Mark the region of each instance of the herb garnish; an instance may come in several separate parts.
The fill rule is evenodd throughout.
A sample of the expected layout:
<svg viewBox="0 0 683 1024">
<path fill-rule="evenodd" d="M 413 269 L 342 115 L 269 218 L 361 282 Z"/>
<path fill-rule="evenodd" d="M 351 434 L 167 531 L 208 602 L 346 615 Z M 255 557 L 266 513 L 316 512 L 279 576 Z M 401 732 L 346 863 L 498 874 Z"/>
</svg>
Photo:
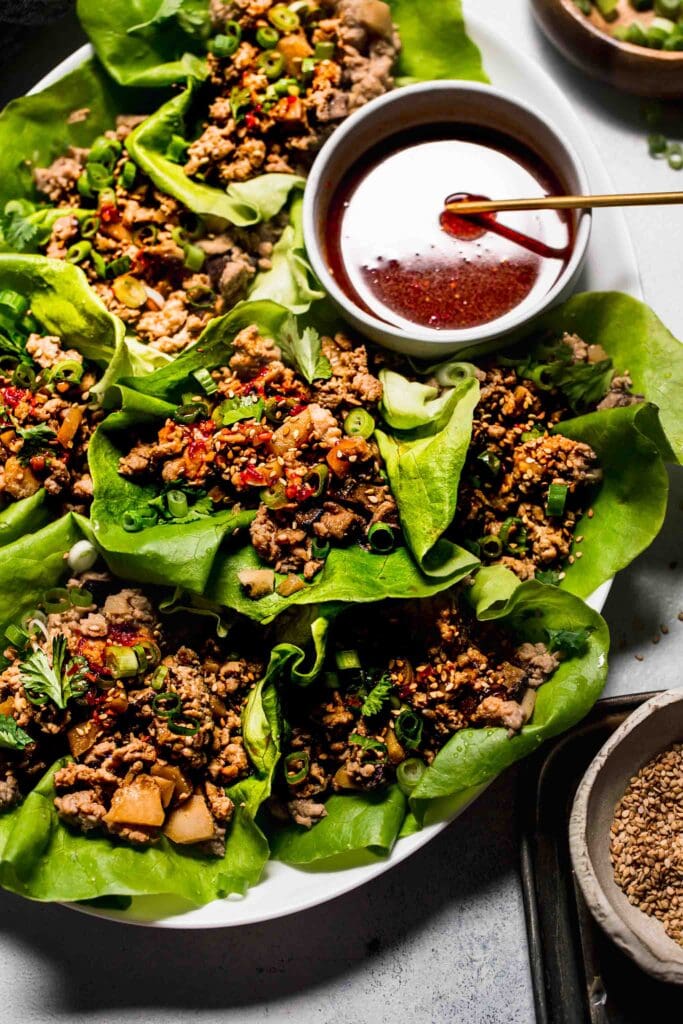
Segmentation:
<svg viewBox="0 0 683 1024">
<path fill-rule="evenodd" d="M 295 316 L 289 316 L 281 328 L 278 343 L 282 353 L 286 361 L 295 368 L 299 370 L 310 384 L 316 379 L 329 379 L 333 373 L 329 361 L 322 351 L 320 334 L 313 328 L 308 327 L 300 334 Z"/>
<path fill-rule="evenodd" d="M 82 695 L 88 687 L 84 672 L 84 659 L 67 659 L 67 646 L 65 637 L 61 635 L 52 639 L 52 665 L 43 649 L 36 649 L 23 661 L 20 667 L 21 680 L 28 699 L 35 706 L 42 706 L 51 700 L 60 710 L 64 710 L 69 700 Z"/>
<path fill-rule="evenodd" d="M 362 704 L 361 711 L 362 716 L 369 717 L 379 714 L 391 696 L 393 685 L 390 676 L 385 673 L 373 688 L 368 694 Z"/>
<path fill-rule="evenodd" d="M 12 716 L 0 715 L 0 748 L 15 750 L 23 750 L 34 741 L 30 737 L 23 729 L 19 727 L 16 721 Z"/>
<path fill-rule="evenodd" d="M 545 631 L 548 638 L 548 647 L 551 652 L 560 652 L 571 657 L 583 654 L 588 644 L 588 638 L 592 630 L 588 627 L 577 630 L 561 629 L 554 630 L 547 627 Z"/>
</svg>

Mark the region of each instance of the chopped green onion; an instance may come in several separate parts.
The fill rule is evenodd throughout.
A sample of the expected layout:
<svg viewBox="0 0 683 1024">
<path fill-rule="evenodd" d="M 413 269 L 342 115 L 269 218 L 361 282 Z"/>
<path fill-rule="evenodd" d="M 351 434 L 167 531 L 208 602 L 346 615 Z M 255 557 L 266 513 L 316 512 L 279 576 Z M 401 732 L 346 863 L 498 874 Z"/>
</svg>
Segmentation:
<svg viewBox="0 0 683 1024">
<path fill-rule="evenodd" d="M 17 320 L 25 314 L 29 307 L 29 302 L 25 297 L 14 291 L 6 289 L 0 292 L 0 309 L 13 320 Z"/>
<path fill-rule="evenodd" d="M 99 191 L 109 186 L 113 183 L 113 176 L 110 169 L 103 164 L 94 162 L 96 163 L 88 163 L 86 167 L 86 172 L 88 183 L 92 190 Z"/>
<path fill-rule="evenodd" d="M 146 516 L 134 511 L 127 510 L 123 512 L 122 521 L 122 527 L 127 532 L 139 532 L 149 526 L 154 525 L 156 521 L 156 517 Z"/>
<path fill-rule="evenodd" d="M 56 587 L 48 590 L 44 593 L 43 600 L 44 607 L 48 613 L 57 614 L 64 612 L 71 606 L 71 603 L 68 588 Z"/>
<path fill-rule="evenodd" d="M 549 516 L 558 516 L 563 514 L 565 507 L 568 494 L 568 486 L 564 484 L 551 483 L 549 487 L 546 505 L 546 511 Z"/>
<path fill-rule="evenodd" d="M 423 761 L 416 758 L 409 758 L 399 765 L 396 772 L 396 777 L 398 785 L 404 795 L 409 796 L 419 783 L 426 770 L 426 766 Z"/>
<path fill-rule="evenodd" d="M 219 34 L 209 41 L 208 47 L 210 53 L 219 58 L 226 58 L 232 56 L 238 48 L 239 44 L 239 39 L 236 35 Z"/>
<path fill-rule="evenodd" d="M 523 375 L 525 379 L 531 380 L 540 390 L 551 390 L 554 386 L 554 382 L 552 370 L 550 366 L 546 364 L 542 364 L 532 367 L 526 370 Z"/>
<path fill-rule="evenodd" d="M 194 272 L 201 270 L 206 258 L 204 250 L 197 246 L 190 244 L 186 244 L 185 251 L 184 266 L 188 269 Z"/>
<path fill-rule="evenodd" d="M 98 209 L 105 207 L 117 207 L 117 199 L 116 194 L 113 188 L 106 187 L 98 194 Z"/>
<path fill-rule="evenodd" d="M 258 57 L 257 64 L 261 72 L 265 75 L 268 80 L 273 81 L 279 78 L 284 69 L 284 59 L 281 53 L 273 50 L 266 50 Z"/>
<path fill-rule="evenodd" d="M 365 409 L 357 408 L 351 411 L 345 418 L 343 426 L 345 433 L 349 436 L 359 436 L 366 439 L 372 435 L 375 429 L 375 420 Z"/>
<path fill-rule="evenodd" d="M 329 541 L 322 541 L 317 538 L 313 538 L 311 549 L 312 553 L 312 557 L 317 560 L 323 560 L 327 558 L 331 550 L 331 546 Z"/>
<path fill-rule="evenodd" d="M 668 149 L 668 141 L 664 135 L 660 133 L 653 133 L 648 136 L 648 144 L 649 154 L 654 158 L 662 158 L 666 156 Z"/>
<path fill-rule="evenodd" d="M 401 711 L 394 724 L 394 730 L 397 738 L 402 745 L 411 749 L 416 749 L 421 745 L 424 725 L 423 719 L 415 712 L 412 709 L 406 708 Z"/>
<path fill-rule="evenodd" d="M 275 82 L 272 87 L 276 95 L 281 96 L 291 94 L 295 94 L 291 91 L 297 88 L 298 84 L 296 78 L 282 78 Z"/>
<path fill-rule="evenodd" d="M 71 587 L 68 592 L 70 601 L 73 606 L 83 608 L 90 607 L 93 603 L 93 594 L 85 588 Z"/>
<path fill-rule="evenodd" d="M 155 694 L 151 702 L 154 710 L 159 717 L 167 719 L 175 716 L 181 706 L 181 698 L 177 693 L 170 691 L 164 691 Z"/>
<path fill-rule="evenodd" d="M 184 425 L 189 425 L 201 418 L 206 418 L 207 414 L 207 407 L 201 402 L 190 402 L 179 406 L 172 415 L 173 420 Z"/>
<path fill-rule="evenodd" d="M 93 248 L 91 255 L 91 261 L 94 269 L 98 277 L 105 278 L 107 273 L 107 267 L 104 258 Z"/>
<path fill-rule="evenodd" d="M 32 389 L 36 381 L 36 374 L 32 367 L 25 364 L 19 364 L 12 373 L 12 382 L 14 386 L 24 389 Z"/>
<path fill-rule="evenodd" d="M 214 394 L 217 390 L 217 385 L 208 369 L 204 368 L 201 368 L 191 374 L 207 395 Z"/>
<path fill-rule="evenodd" d="M 200 721 L 189 716 L 183 715 L 178 715 L 170 720 L 168 724 L 168 728 L 172 733 L 183 736 L 194 736 L 200 731 L 201 725 Z"/>
<path fill-rule="evenodd" d="M 145 671 L 156 666 L 160 660 L 161 654 L 160 650 L 156 643 L 150 640 L 143 640 L 134 645 L 133 649 L 138 660 L 138 664 L 141 672 Z"/>
<path fill-rule="evenodd" d="M 190 144 L 181 136 L 177 134 L 173 134 L 164 155 L 169 161 L 180 164 L 184 162 L 186 158 L 186 154 Z"/>
<path fill-rule="evenodd" d="M 80 382 L 83 376 L 84 371 L 84 367 L 82 363 L 75 359 L 63 359 L 50 370 L 49 377 L 50 382 L 68 382 L 74 384 Z"/>
<path fill-rule="evenodd" d="M 282 32 L 289 33 L 294 32 L 300 25 L 300 19 L 298 14 L 287 7 L 284 3 L 280 3 L 271 8 L 267 15 L 268 19 L 275 28 Z"/>
<path fill-rule="evenodd" d="M 161 691 L 168 673 L 168 668 L 160 664 L 156 669 L 152 677 L 150 684 L 151 688 L 155 691 Z"/>
<path fill-rule="evenodd" d="M 132 161 L 126 160 L 123 165 L 117 181 L 117 184 L 123 189 L 128 190 L 134 185 L 137 173 L 137 167 Z"/>
<path fill-rule="evenodd" d="M 333 59 L 335 52 L 335 46 L 333 42 L 319 42 L 315 45 L 314 52 L 314 58 L 319 61 L 328 60 Z"/>
<path fill-rule="evenodd" d="M 97 550 L 93 544 L 87 540 L 80 540 L 75 543 L 70 550 L 67 557 L 67 561 L 70 569 L 74 572 L 78 574 L 85 572 L 91 569 L 97 560 Z"/>
<path fill-rule="evenodd" d="M 188 502 L 187 497 L 182 491 L 172 490 L 167 493 L 167 504 L 168 510 L 172 517 L 177 518 L 182 518 L 186 516 L 188 512 Z"/>
<path fill-rule="evenodd" d="M 302 58 L 301 65 L 301 74 L 306 78 L 310 76 L 314 73 L 317 61 L 315 59 L 310 57 Z"/>
<path fill-rule="evenodd" d="M 187 299 L 190 306 L 197 309 L 211 309 L 215 305 L 216 295 L 214 291 L 207 285 L 197 285 L 190 288 L 187 292 Z"/>
<path fill-rule="evenodd" d="M 456 386 L 464 380 L 469 378 L 476 377 L 477 368 L 472 363 L 457 361 L 449 361 L 438 367 L 435 374 L 437 382 L 443 387 L 449 387 Z"/>
<path fill-rule="evenodd" d="M 107 278 L 112 279 L 127 273 L 130 269 L 131 265 L 131 260 L 129 256 L 125 255 L 115 259 L 108 264 L 106 270 L 106 274 Z"/>
<path fill-rule="evenodd" d="M 389 524 L 382 522 L 378 522 L 371 525 L 367 533 L 367 540 L 372 550 L 377 553 L 387 553 L 393 550 L 396 542 L 394 530 Z"/>
<path fill-rule="evenodd" d="M 296 785 L 301 782 L 308 776 L 310 765 L 310 757 L 308 751 L 296 751 L 288 755 L 284 761 L 284 766 L 285 778 L 288 785 Z"/>
<path fill-rule="evenodd" d="M 65 256 L 66 261 L 74 264 L 78 264 L 88 257 L 92 249 L 92 244 L 87 240 L 82 240 L 70 246 L 67 250 Z"/>
<path fill-rule="evenodd" d="M 336 652 L 335 657 L 336 668 L 340 671 L 346 671 L 357 670 L 361 668 L 361 663 L 359 655 L 356 650 L 344 650 Z"/>
<path fill-rule="evenodd" d="M 486 534 L 477 541 L 482 554 L 489 558 L 494 559 L 498 557 L 502 554 L 503 544 L 499 536 L 492 534 Z"/>
<path fill-rule="evenodd" d="M 77 181 L 77 190 L 82 198 L 92 198 L 93 192 L 86 172 L 84 171 L 79 177 Z"/>
<path fill-rule="evenodd" d="M 109 138 L 105 136 L 100 136 L 94 140 L 90 148 L 87 159 L 88 165 L 95 164 L 100 164 L 105 166 L 110 170 L 114 165 L 122 150 L 122 145 L 118 140 Z"/>
<path fill-rule="evenodd" d="M 80 230 L 82 238 L 87 239 L 94 237 L 99 229 L 100 225 L 100 218 L 94 215 L 86 217 L 81 223 Z"/>
<path fill-rule="evenodd" d="M 527 531 L 522 521 L 519 517 L 509 517 L 503 523 L 499 531 L 498 536 L 505 548 L 514 551 L 519 551 L 525 548 L 527 540 Z"/>
<path fill-rule="evenodd" d="M 127 678 L 131 678 L 139 674 L 139 665 L 137 657 L 132 647 L 120 645 L 110 645 L 105 648 L 105 664 L 114 678 L 118 679 Z"/>
<path fill-rule="evenodd" d="M 148 297 L 146 288 L 143 282 L 127 273 L 115 279 L 112 285 L 112 290 L 117 300 L 127 307 L 133 309 L 138 309 L 146 304 Z"/>
<path fill-rule="evenodd" d="M 144 245 L 155 242 L 158 236 L 158 226 L 149 222 L 140 226 L 133 231 L 133 239 L 137 245 Z"/>
<path fill-rule="evenodd" d="M 521 441 L 524 443 L 534 440 L 544 436 L 544 431 L 537 428 L 533 428 L 532 430 L 528 431 L 522 432 L 521 437 Z"/>
<path fill-rule="evenodd" d="M 321 496 L 326 488 L 329 475 L 329 470 L 327 466 L 321 463 L 313 467 L 307 474 L 304 482 L 313 488 L 312 498 L 317 498 Z"/>
<path fill-rule="evenodd" d="M 188 244 L 189 236 L 185 228 L 181 226 L 176 226 L 172 228 L 171 233 L 172 240 L 183 249 Z"/>
<path fill-rule="evenodd" d="M 683 147 L 677 143 L 672 143 L 668 149 L 667 162 L 672 170 L 681 170 L 683 167 Z"/>
<path fill-rule="evenodd" d="M 274 487 L 265 488 L 260 491 L 260 500 L 268 509 L 277 510 L 285 507 L 288 503 L 285 486 L 278 482 Z"/>
<path fill-rule="evenodd" d="M 277 44 L 280 37 L 279 32 L 274 28 L 270 26 L 265 26 L 258 29 L 256 33 L 256 43 L 262 48 L 266 50 L 274 48 Z"/>
<path fill-rule="evenodd" d="M 490 451 L 484 451 L 477 456 L 477 460 L 485 465 L 492 474 L 497 475 L 501 469 L 501 461 L 498 455 Z"/>
</svg>

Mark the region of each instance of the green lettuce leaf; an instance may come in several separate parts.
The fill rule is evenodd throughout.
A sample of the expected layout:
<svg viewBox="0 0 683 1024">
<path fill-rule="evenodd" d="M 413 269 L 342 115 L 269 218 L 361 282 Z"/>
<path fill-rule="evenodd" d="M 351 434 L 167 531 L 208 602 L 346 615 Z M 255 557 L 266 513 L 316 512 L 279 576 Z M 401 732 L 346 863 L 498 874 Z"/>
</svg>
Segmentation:
<svg viewBox="0 0 683 1024">
<path fill-rule="evenodd" d="M 617 370 L 629 370 L 635 391 L 657 406 L 662 425 L 671 449 L 664 448 L 664 456 L 679 462 L 683 462 L 683 344 L 676 339 L 647 305 L 625 294 L 614 292 L 578 294 L 544 317 L 539 326 L 555 333 L 568 332 L 577 334 L 589 343 L 601 345 L 612 359 Z"/>
<path fill-rule="evenodd" d="M 225 856 L 220 859 L 210 859 L 161 839 L 155 846 L 143 850 L 112 842 L 104 837 L 87 836 L 74 832 L 60 822 L 54 804 L 54 773 L 66 763 L 66 759 L 56 763 L 17 809 L 0 816 L 0 884 L 6 889 L 32 899 L 44 901 L 76 901 L 115 896 L 160 895 L 175 896 L 197 906 L 236 893 L 243 894 L 259 880 L 268 857 L 267 841 L 244 808 L 237 806 L 227 839 Z"/>
<path fill-rule="evenodd" d="M 280 238 L 274 247 L 271 258 L 272 268 L 258 274 L 249 292 L 249 301 L 271 300 L 287 308 L 294 314 L 305 313 L 313 302 L 323 298 L 325 294 L 316 281 L 305 253 L 303 238 L 302 216 L 303 202 L 301 197 L 297 195 L 291 202 L 289 209 L 290 222 L 285 228 Z"/>
<path fill-rule="evenodd" d="M 245 227 L 263 220 L 269 220 L 283 209 L 292 195 L 303 188 L 303 179 L 290 174 L 265 174 L 243 183 L 233 183 L 223 190 L 194 181 L 185 174 L 182 166 L 169 160 L 165 155 L 173 134 L 189 137 L 188 123 L 192 116 L 192 109 L 199 92 L 199 84 L 192 79 L 186 90 L 171 99 L 137 127 L 126 140 L 126 147 L 131 157 L 162 191 L 173 196 L 195 213 L 209 219 Z"/>
<path fill-rule="evenodd" d="M 0 512 L 0 548 L 8 545 L 30 531 L 34 531 L 41 528 L 49 518 L 49 511 L 46 505 L 46 492 L 42 488 L 32 496 L 12 503 Z"/>
<path fill-rule="evenodd" d="M 382 371 L 381 376 L 384 388 L 383 414 L 389 426 L 402 427 L 390 433 L 378 429 L 375 434 L 397 504 L 408 544 L 422 570 L 429 576 L 450 576 L 462 557 L 462 550 L 442 537 L 456 514 L 457 486 L 470 442 L 473 412 L 479 398 L 479 387 L 475 378 L 468 378 L 458 387 L 446 392 L 439 399 L 437 390 L 410 381 L 393 371 Z"/>
<path fill-rule="evenodd" d="M 93 0 L 78 0 L 77 10 L 80 21 L 95 48 L 97 55 L 108 72 L 122 86 L 164 87 L 191 77 L 204 78 L 208 73 L 203 43 L 208 27 L 208 0 L 107 0 L 106 4 Z M 196 18 L 194 33 L 184 29 L 192 26 L 192 16 Z"/>
<path fill-rule="evenodd" d="M 558 424 L 554 431 L 589 444 L 595 451 L 603 471 L 603 479 L 592 502 L 593 516 L 584 515 L 576 525 L 575 536 L 583 536 L 583 542 L 573 545 L 572 553 L 581 557 L 565 567 L 565 576 L 560 585 L 564 589 L 585 599 L 600 585 L 629 564 L 655 540 L 666 516 L 669 481 L 659 445 L 661 430 L 656 407 L 650 404 L 638 404 L 594 413 Z"/>
<path fill-rule="evenodd" d="M 4 546 L 0 558 L 0 635 L 4 635 L 6 626 L 21 619 L 24 614 L 34 608 L 44 592 L 58 584 L 63 577 L 65 564 L 64 557 L 76 541 L 82 537 L 73 516 L 69 514 L 37 531 L 26 535 Z"/>
<path fill-rule="evenodd" d="M 507 569 L 496 566 L 480 570 L 468 596 L 480 621 L 496 621 L 504 629 L 511 631 L 520 642 L 546 642 L 548 629 L 587 630 L 586 649 L 582 655 L 563 661 L 550 679 L 539 690 L 532 720 L 510 739 L 502 727 L 470 728 L 456 733 L 441 750 L 411 795 L 411 809 L 419 821 L 435 817 L 468 792 L 489 782 L 512 763 L 531 753 L 546 740 L 566 730 L 584 717 L 599 696 L 606 680 L 609 633 L 604 619 L 573 595 L 534 581 L 519 583 Z"/>
<path fill-rule="evenodd" d="M 484 69 L 480 52 L 467 35 L 461 0 L 448 0 L 442 3 L 431 0 L 389 0 L 394 20 L 399 29 L 402 45 L 397 71 L 400 85 L 413 81 L 451 78 L 484 82 L 489 81 Z"/>
<path fill-rule="evenodd" d="M 335 870 L 371 862 L 390 853 L 397 839 L 406 815 L 406 798 L 396 784 L 381 792 L 352 795 L 334 795 L 325 803 L 327 814 L 310 830 L 292 826 L 273 830 L 269 834 L 272 857 L 285 863 L 302 867 L 314 867 L 319 870 Z"/>
</svg>

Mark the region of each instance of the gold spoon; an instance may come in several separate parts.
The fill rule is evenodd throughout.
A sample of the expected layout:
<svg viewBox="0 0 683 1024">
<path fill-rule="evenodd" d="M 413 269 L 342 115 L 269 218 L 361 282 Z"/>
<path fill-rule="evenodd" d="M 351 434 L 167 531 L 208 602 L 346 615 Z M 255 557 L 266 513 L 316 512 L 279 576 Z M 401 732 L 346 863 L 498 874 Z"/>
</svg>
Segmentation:
<svg viewBox="0 0 683 1024">
<path fill-rule="evenodd" d="M 650 205 L 664 205 L 683 204 L 683 192 L 656 192 L 646 193 L 575 196 L 546 196 L 526 199 L 486 200 L 473 199 L 446 203 L 445 210 L 460 215 L 469 215 L 492 212 L 540 210 L 549 209 L 559 210 Z"/>
</svg>

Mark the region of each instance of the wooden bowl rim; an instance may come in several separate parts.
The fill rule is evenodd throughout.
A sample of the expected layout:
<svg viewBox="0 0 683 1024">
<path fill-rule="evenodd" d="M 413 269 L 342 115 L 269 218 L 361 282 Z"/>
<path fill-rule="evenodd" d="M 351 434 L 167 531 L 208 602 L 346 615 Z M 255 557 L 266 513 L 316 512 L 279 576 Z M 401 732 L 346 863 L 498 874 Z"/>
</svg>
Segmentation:
<svg viewBox="0 0 683 1024">
<path fill-rule="evenodd" d="M 607 43 L 615 49 L 638 57 L 644 61 L 663 61 L 671 63 L 683 63 L 683 51 L 667 51 L 648 48 L 617 39 L 608 32 L 598 27 L 584 16 L 576 5 L 573 0 L 545 0 L 545 2 L 550 3 L 563 10 L 586 32 L 597 40 Z"/>
</svg>

